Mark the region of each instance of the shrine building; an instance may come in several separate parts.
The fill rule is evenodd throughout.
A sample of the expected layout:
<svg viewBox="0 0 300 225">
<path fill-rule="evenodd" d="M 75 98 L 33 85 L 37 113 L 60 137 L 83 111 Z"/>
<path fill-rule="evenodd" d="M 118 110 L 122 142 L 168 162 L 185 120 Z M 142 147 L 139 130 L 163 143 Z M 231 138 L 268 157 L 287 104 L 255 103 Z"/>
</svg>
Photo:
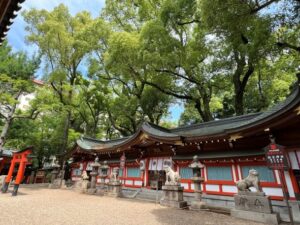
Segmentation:
<svg viewBox="0 0 300 225">
<path fill-rule="evenodd" d="M 193 156 L 197 155 L 204 167 L 201 172 L 204 179 L 202 186 L 203 197 L 226 204 L 227 199 L 237 193 L 236 182 L 246 177 L 250 169 L 256 169 L 259 174 L 263 191 L 273 200 L 282 201 L 283 197 L 282 186 L 278 170 L 272 170 L 267 167 L 265 149 L 270 143 L 270 136 L 274 136 L 276 144 L 282 146 L 287 157 L 290 168 L 283 173 L 290 200 L 300 200 L 299 186 L 300 182 L 300 99 L 299 80 L 286 100 L 276 105 L 267 111 L 223 119 L 170 129 L 162 127 L 146 122 L 142 124 L 136 133 L 128 137 L 105 141 L 85 137 L 78 140 L 72 152 L 72 181 L 80 180 L 83 170 L 91 171 L 91 164 L 97 155 L 101 163 L 106 160 L 111 172 L 114 167 L 120 167 L 121 157 L 125 166 L 121 169 L 119 175 L 124 188 L 137 188 L 160 189 L 166 180 L 163 168 L 165 162 L 172 162 L 173 169 L 179 172 L 181 179 L 181 183 L 186 193 L 193 192 L 194 188 L 191 178 L 193 176 L 192 169 L 187 166 L 192 162 Z M 108 181 L 110 171 L 106 176 Z M 98 183 L 101 180 L 99 176 Z"/>
</svg>

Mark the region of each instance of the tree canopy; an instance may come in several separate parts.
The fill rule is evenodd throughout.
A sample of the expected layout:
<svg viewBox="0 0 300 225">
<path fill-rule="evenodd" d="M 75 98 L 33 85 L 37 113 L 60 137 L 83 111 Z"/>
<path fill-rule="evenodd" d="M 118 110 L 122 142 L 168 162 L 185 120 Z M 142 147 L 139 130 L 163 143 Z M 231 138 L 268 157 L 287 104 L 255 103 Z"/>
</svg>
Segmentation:
<svg viewBox="0 0 300 225">
<path fill-rule="evenodd" d="M 12 145 L 33 144 L 38 146 L 39 161 L 53 153 L 63 153 L 71 149 L 80 134 L 96 138 L 109 139 L 133 134 L 143 121 L 170 127 L 208 121 L 231 116 L 263 111 L 285 98 L 296 78 L 295 74 L 300 63 L 300 40 L 299 1 L 295 0 L 248 0 L 244 1 L 236 0 L 223 1 L 219 0 L 126 0 L 122 1 L 106 0 L 105 7 L 97 18 L 93 18 L 86 10 L 73 15 L 63 3 L 50 11 L 33 9 L 24 12 L 28 41 L 38 47 L 38 53 L 43 62 L 42 79 L 45 85 L 34 89 L 31 80 L 39 62 L 36 58 L 30 59 L 23 53 L 12 53 L 8 45 L 0 48 L 0 84 L 10 88 L 1 93 L 0 100 L 2 105 L 17 105 L 16 93 L 20 90 L 35 93 L 35 97 L 28 112 L 14 112 L 12 117 L 22 116 L 39 111 L 36 120 L 11 120 L 7 144 Z M 168 121 L 168 116 L 174 103 L 181 105 L 184 110 L 178 121 Z M 7 117 L 2 115 L 2 123 L 5 124 Z M 34 132 L 28 132 L 28 127 L 34 128 Z"/>
</svg>

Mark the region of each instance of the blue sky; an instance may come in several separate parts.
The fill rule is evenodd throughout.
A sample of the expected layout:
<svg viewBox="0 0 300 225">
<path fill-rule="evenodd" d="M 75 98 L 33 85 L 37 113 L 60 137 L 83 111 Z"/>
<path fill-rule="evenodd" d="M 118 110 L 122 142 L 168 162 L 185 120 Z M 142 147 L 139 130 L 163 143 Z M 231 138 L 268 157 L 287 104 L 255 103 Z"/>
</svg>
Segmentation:
<svg viewBox="0 0 300 225">
<path fill-rule="evenodd" d="M 8 34 L 8 42 L 12 47 L 14 51 L 24 51 L 31 55 L 37 52 L 37 47 L 28 44 L 25 40 L 26 33 L 25 30 L 25 22 L 21 15 L 22 11 L 32 8 L 51 10 L 55 7 L 62 3 L 65 4 L 73 15 L 83 10 L 89 11 L 93 17 L 97 17 L 105 4 L 105 0 L 27 0 L 22 4 L 22 8 L 19 12 Z M 183 110 L 182 104 L 173 104 L 170 109 L 170 115 L 166 119 L 170 121 L 174 121 L 174 122 L 178 120 Z M 42 74 L 42 67 L 39 71 L 37 71 L 38 75 Z"/>
</svg>

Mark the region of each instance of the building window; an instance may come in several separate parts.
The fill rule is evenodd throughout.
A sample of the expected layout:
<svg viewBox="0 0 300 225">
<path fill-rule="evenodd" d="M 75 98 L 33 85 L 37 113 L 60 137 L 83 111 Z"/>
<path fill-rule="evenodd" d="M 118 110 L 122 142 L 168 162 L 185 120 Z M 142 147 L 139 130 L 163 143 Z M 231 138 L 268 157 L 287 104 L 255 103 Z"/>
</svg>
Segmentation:
<svg viewBox="0 0 300 225">
<path fill-rule="evenodd" d="M 120 168 L 119 171 L 119 177 L 123 177 L 123 169 Z"/>
<path fill-rule="evenodd" d="M 127 168 L 127 177 L 140 177 L 140 169 L 138 168 Z"/>
<path fill-rule="evenodd" d="M 221 166 L 217 167 L 207 167 L 207 179 L 210 180 L 233 180 L 232 177 L 232 168 L 229 166 Z"/>
<path fill-rule="evenodd" d="M 250 169 L 254 169 L 258 172 L 260 180 L 260 181 L 267 182 L 275 182 L 275 180 L 273 170 L 271 170 L 265 166 L 242 166 L 242 174 L 243 178 L 246 178 L 248 176 L 249 172 Z"/>
<path fill-rule="evenodd" d="M 185 168 L 180 168 L 180 175 L 182 179 L 191 179 L 193 176 L 193 172 L 192 168 L 184 167 Z"/>
</svg>

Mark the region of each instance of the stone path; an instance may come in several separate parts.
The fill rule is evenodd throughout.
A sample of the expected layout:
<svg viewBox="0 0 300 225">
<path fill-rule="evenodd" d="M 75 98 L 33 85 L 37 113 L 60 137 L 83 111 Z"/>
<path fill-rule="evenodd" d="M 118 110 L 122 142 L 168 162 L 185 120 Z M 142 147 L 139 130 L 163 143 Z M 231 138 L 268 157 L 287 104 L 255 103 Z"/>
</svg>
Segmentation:
<svg viewBox="0 0 300 225">
<path fill-rule="evenodd" d="M 7 225 L 101 225 L 117 225 L 121 224 L 134 225 L 152 225 L 156 224 L 173 225 L 257 225 L 261 224 L 243 220 L 236 219 L 226 215 L 209 212 L 196 212 L 185 210 L 180 210 L 163 207 L 157 204 L 127 199 L 118 199 L 102 196 L 92 196 L 78 193 L 68 190 L 57 190 L 42 188 L 26 188 L 20 187 L 18 197 L 11 197 L 10 193 L 4 194 L 0 194 L 0 224 Z"/>
</svg>

